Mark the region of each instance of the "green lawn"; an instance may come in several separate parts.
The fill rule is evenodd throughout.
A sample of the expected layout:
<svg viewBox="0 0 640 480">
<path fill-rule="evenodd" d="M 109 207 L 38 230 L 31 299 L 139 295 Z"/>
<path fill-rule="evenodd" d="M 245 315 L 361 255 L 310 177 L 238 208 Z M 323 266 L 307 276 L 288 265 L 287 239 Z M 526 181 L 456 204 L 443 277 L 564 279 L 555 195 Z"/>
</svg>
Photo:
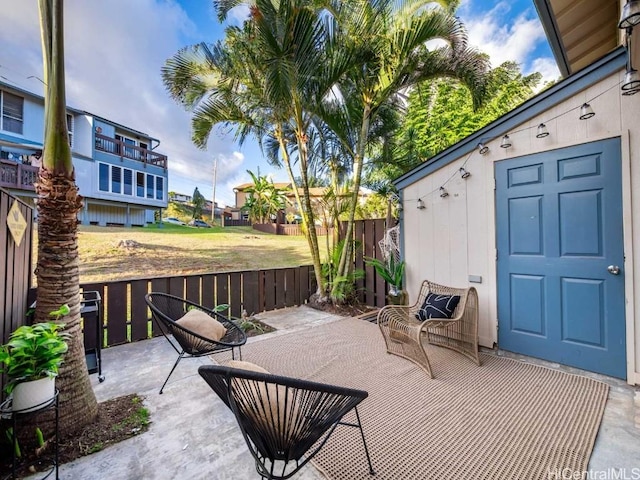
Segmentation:
<svg viewBox="0 0 640 480">
<path fill-rule="evenodd" d="M 80 279 L 82 283 L 177 275 L 258 269 L 304 265 L 311 263 L 307 242 L 304 237 L 268 235 L 254 230 L 250 227 L 214 227 L 207 230 L 169 224 L 164 224 L 161 229 L 155 225 L 139 228 L 79 226 Z M 118 247 L 120 240 L 132 240 L 140 244 L 133 248 Z M 34 232 L 34 262 L 37 257 L 37 232 Z"/>
</svg>

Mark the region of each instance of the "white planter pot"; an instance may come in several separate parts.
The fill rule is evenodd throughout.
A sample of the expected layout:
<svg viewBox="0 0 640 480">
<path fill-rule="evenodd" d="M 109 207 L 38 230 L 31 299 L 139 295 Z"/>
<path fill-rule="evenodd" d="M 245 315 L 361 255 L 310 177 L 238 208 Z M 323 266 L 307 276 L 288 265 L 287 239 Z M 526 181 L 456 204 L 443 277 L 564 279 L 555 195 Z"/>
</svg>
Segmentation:
<svg viewBox="0 0 640 480">
<path fill-rule="evenodd" d="M 44 405 L 48 401 L 53 399 L 55 395 L 55 377 L 47 377 L 33 381 L 23 382 L 16 385 L 12 394 L 13 398 L 12 403 L 12 408 L 14 412 L 19 411 L 23 413 L 36 410 Z"/>
</svg>

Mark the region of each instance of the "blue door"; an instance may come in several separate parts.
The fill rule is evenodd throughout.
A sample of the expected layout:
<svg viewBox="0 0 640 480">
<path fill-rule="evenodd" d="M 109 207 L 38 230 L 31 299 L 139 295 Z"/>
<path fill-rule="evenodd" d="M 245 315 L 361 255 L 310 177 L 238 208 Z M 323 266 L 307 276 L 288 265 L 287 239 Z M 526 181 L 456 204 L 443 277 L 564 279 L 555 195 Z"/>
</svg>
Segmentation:
<svg viewBox="0 0 640 480">
<path fill-rule="evenodd" d="M 611 139 L 495 163 L 496 195 L 499 348 L 620 378 L 626 378 L 626 365 L 621 177 L 620 139 Z"/>
</svg>

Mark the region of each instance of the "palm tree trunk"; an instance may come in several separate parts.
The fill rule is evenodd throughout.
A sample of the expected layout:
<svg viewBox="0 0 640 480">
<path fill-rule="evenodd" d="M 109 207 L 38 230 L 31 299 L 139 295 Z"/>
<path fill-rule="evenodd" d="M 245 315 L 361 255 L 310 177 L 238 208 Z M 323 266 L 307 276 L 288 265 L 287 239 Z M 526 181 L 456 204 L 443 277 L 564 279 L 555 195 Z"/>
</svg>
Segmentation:
<svg viewBox="0 0 640 480">
<path fill-rule="evenodd" d="M 286 141 L 283 136 L 281 130 L 277 128 L 275 135 L 279 143 L 285 166 L 294 189 L 294 196 L 298 205 L 304 205 L 301 212 L 302 222 L 302 229 L 308 242 L 314 268 L 314 272 L 317 286 L 316 293 L 321 301 L 325 298 L 325 283 L 322 274 L 322 267 L 316 230 L 315 225 L 313 212 L 311 207 L 308 183 L 308 179 L 306 173 L 306 158 L 300 158 L 300 170 L 303 181 L 303 197 L 301 198 L 296 185 L 289 154 L 286 148 Z M 299 148 L 300 156 L 306 154 L 306 146 L 303 153 Z"/>
<path fill-rule="evenodd" d="M 352 248 L 352 238 L 356 211 L 359 195 L 366 142 L 369 134 L 370 119 L 371 111 L 370 105 L 367 103 L 364 110 L 360 134 L 358 140 L 354 162 L 353 181 L 353 190 L 348 211 L 348 217 L 344 243 L 337 272 L 337 275 L 345 277 L 351 267 L 350 263 Z M 339 282 L 335 284 L 331 294 L 332 301 L 337 301 L 344 286 Z"/>
<path fill-rule="evenodd" d="M 52 321 L 49 312 L 56 310 L 65 303 L 70 307 L 71 313 L 60 320 L 65 326 L 65 331 L 69 333 L 68 348 L 55 385 L 60 391 L 60 426 L 61 434 L 74 433 L 95 419 L 97 412 L 97 402 L 90 382 L 85 359 L 83 336 L 81 328 L 77 234 L 77 213 L 82 207 L 82 199 L 78 194 L 74 179 L 63 173 L 54 173 L 42 166 L 37 184 L 38 198 L 38 258 L 36 272 L 38 282 L 36 321 Z"/>
<path fill-rule="evenodd" d="M 43 53 L 44 74 L 46 87 L 45 102 L 45 138 L 43 152 L 43 161 L 36 186 L 38 219 L 37 306 L 35 317 L 38 322 L 51 320 L 49 312 L 56 310 L 65 303 L 69 305 L 71 313 L 59 321 L 65 323 L 65 331 L 70 333 L 69 347 L 58 377 L 60 424 L 61 434 L 73 433 L 93 421 L 97 414 L 97 401 L 90 383 L 84 353 L 84 345 L 80 322 L 80 303 L 77 234 L 77 214 L 83 206 L 76 185 L 66 123 L 63 16 L 63 0 L 39 0 Z M 52 415 L 43 420 L 44 432 L 50 431 L 53 424 Z"/>
</svg>

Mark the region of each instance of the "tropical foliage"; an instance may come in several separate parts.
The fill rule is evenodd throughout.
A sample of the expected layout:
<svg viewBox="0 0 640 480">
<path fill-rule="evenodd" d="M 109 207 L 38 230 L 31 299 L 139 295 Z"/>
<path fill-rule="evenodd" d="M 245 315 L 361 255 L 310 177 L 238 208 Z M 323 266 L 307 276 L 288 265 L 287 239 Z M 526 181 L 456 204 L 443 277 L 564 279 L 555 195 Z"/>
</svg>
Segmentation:
<svg viewBox="0 0 640 480">
<path fill-rule="evenodd" d="M 23 325 L 11 333 L 9 342 L 0 347 L 0 364 L 4 364 L 4 368 L 0 369 L 0 373 L 5 372 L 10 380 L 5 387 L 7 394 L 11 392 L 17 383 L 27 381 L 37 380 L 41 378 L 57 376 L 59 368 L 68 349 L 66 341 L 68 334 L 60 331 L 65 325 L 51 322 L 45 322 L 32 325 Z"/>
<path fill-rule="evenodd" d="M 271 223 L 279 212 L 284 209 L 286 200 L 285 191 L 277 188 L 271 180 L 265 176 L 257 175 L 250 171 L 248 171 L 254 183 L 244 191 L 248 194 L 245 204 L 243 208 L 248 212 L 249 218 L 253 223 Z"/>
<path fill-rule="evenodd" d="M 344 188 L 348 184 L 345 207 L 341 207 L 348 222 L 344 238 L 352 235 L 364 165 L 374 153 L 389 160 L 393 151 L 390 147 L 404 103 L 402 97 L 412 86 L 444 76 L 456 79 L 469 88 L 475 106 L 479 105 L 484 94 L 488 59 L 468 46 L 464 26 L 453 14 L 458 0 L 375 0 L 329 1 L 221 0 L 214 2 L 220 19 L 225 19 L 231 8 L 243 4 L 250 5 L 250 18 L 240 27 L 228 27 L 225 39 L 214 45 L 201 44 L 184 48 L 165 63 L 163 79 L 171 96 L 193 112 L 192 126 L 194 143 L 204 148 L 213 127 L 230 125 L 240 143 L 250 136 L 257 138 L 270 162 L 285 167 L 292 183 L 301 185 L 294 191 L 312 256 L 320 299 L 328 293 L 321 266 L 315 219 L 309 188 L 320 174 L 328 176 L 336 199 L 343 199 Z M 353 246 L 345 242 L 335 267 L 338 278 L 347 278 L 352 266 Z M 336 302 L 343 298 L 344 282 L 332 282 L 330 296 Z M 440 46 L 427 47 L 427 41 L 441 39 Z"/>
<path fill-rule="evenodd" d="M 532 96 L 541 80 L 541 75 L 537 73 L 523 76 L 516 62 L 506 62 L 492 70 L 488 78 L 486 99 L 481 108 L 475 109 L 469 91 L 460 85 L 443 80 L 437 80 L 430 83 L 418 85 L 408 96 L 408 106 L 406 116 L 396 138 L 395 163 L 381 161 L 371 166 L 376 179 L 393 179 L 411 169 L 510 111 Z"/>
</svg>

